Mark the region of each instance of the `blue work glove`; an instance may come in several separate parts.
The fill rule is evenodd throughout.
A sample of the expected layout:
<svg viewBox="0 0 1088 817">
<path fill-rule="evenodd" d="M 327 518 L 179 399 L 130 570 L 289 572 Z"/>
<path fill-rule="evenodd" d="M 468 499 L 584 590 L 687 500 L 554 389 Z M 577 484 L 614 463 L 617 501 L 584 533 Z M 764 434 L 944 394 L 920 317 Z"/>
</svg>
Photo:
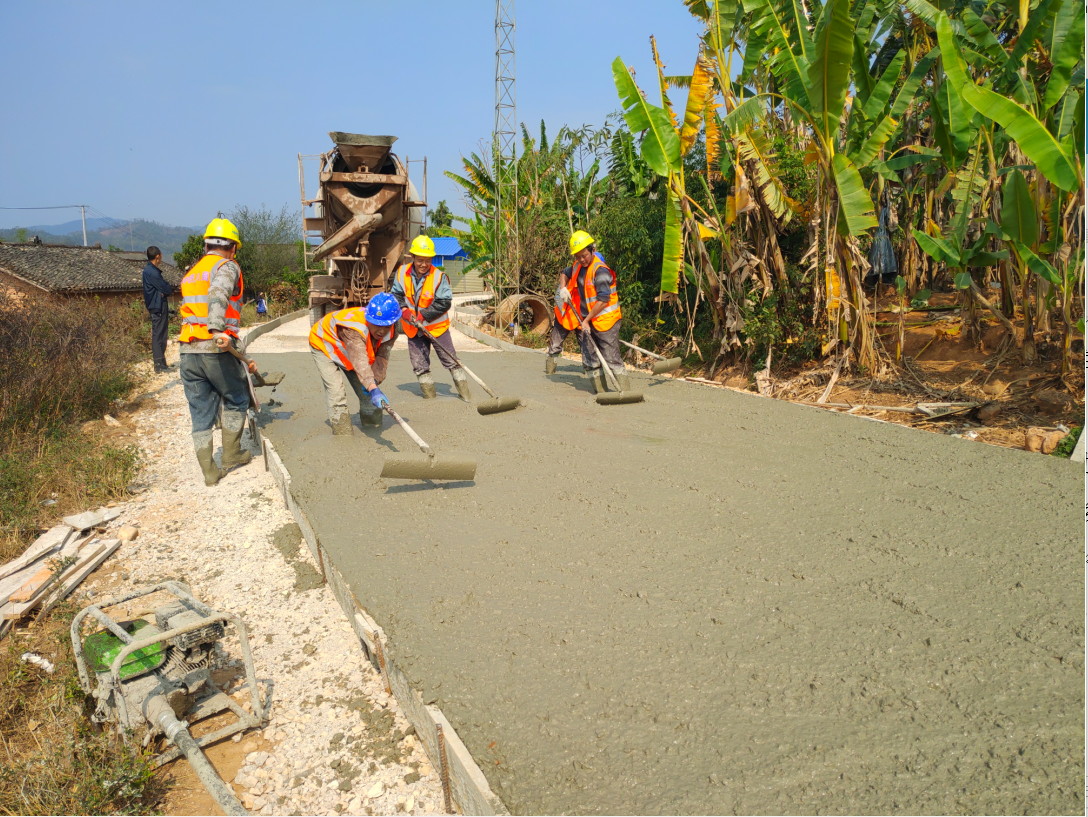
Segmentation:
<svg viewBox="0 0 1088 817">
<path fill-rule="evenodd" d="M 376 386 L 368 392 L 370 401 L 375 408 L 379 409 L 383 409 L 389 406 L 390 404 L 388 400 L 381 390 Z"/>
</svg>

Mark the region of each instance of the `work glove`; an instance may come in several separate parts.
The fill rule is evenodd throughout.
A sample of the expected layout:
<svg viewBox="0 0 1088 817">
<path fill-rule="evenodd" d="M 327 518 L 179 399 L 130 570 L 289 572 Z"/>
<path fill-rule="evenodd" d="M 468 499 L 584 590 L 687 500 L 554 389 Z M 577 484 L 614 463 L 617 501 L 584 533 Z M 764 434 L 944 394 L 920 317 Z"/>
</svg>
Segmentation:
<svg viewBox="0 0 1088 817">
<path fill-rule="evenodd" d="M 401 319 L 405 324 L 413 325 L 417 322 L 414 313 L 408 307 L 403 307 L 401 314 Z"/>
<path fill-rule="evenodd" d="M 376 386 L 367 393 L 373 406 L 378 409 L 383 409 L 390 406 L 390 404 L 388 400 L 381 390 Z"/>
<path fill-rule="evenodd" d="M 571 303 L 571 299 L 570 292 L 565 287 L 561 287 L 556 290 L 555 297 L 555 306 L 561 309 L 565 303 Z"/>
</svg>

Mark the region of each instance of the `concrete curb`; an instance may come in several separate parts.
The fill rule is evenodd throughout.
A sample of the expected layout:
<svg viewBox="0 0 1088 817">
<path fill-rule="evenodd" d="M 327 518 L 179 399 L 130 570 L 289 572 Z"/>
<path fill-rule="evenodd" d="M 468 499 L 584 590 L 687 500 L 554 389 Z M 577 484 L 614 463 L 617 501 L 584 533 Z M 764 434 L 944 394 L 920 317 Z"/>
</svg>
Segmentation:
<svg viewBox="0 0 1088 817">
<path fill-rule="evenodd" d="M 455 318 L 452 321 L 453 325 L 462 333 L 486 345 L 506 351 L 537 353 L 545 353 L 544 349 L 530 349 L 496 338 L 481 331 Z"/>
<path fill-rule="evenodd" d="M 453 803 L 466 815 L 509 815 L 509 811 L 491 789 L 484 775 L 451 725 L 439 709 L 426 703 L 391 659 L 389 641 L 380 626 L 372 619 L 324 550 L 309 520 L 292 493 L 290 475 L 271 441 L 262 435 L 264 443 L 264 463 L 281 492 L 286 506 L 301 529 L 305 543 L 358 638 L 368 660 L 382 675 L 388 691 L 395 696 L 405 716 L 413 726 L 433 766 L 439 773 Z"/>
<path fill-rule="evenodd" d="M 255 340 L 264 334 L 277 328 L 283 324 L 308 314 L 308 308 L 304 308 L 281 316 L 261 324 L 246 328 L 248 329 L 241 341 L 241 350 L 243 353 L 251 341 Z"/>
</svg>

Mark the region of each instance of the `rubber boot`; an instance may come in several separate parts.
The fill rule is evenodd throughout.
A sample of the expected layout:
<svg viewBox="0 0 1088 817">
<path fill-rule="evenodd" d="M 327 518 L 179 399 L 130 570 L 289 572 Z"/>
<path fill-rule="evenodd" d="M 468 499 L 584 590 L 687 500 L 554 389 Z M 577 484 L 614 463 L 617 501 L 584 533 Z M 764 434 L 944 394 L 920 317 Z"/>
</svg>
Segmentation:
<svg viewBox="0 0 1088 817">
<path fill-rule="evenodd" d="M 374 407 L 360 408 L 359 417 L 361 426 L 366 427 L 381 427 L 383 420 L 382 421 L 383 410 Z"/>
<path fill-rule="evenodd" d="M 431 399 L 436 398 L 437 394 L 434 382 L 429 372 L 417 375 L 420 386 L 423 399 Z"/>
<path fill-rule="evenodd" d="M 612 368 L 612 372 L 620 391 L 622 392 L 626 392 L 630 390 L 630 381 L 625 369 Z"/>
<path fill-rule="evenodd" d="M 248 464 L 252 459 L 252 454 L 248 451 L 244 451 L 241 447 L 241 438 L 244 430 L 246 417 L 244 413 L 229 411 L 223 411 L 223 418 L 221 467 L 226 470 Z"/>
<path fill-rule="evenodd" d="M 461 399 L 467 402 L 471 402 L 471 396 L 468 384 L 468 378 L 464 371 L 461 367 L 457 367 L 451 370 L 451 374 L 453 378 L 455 387 Z"/>
<path fill-rule="evenodd" d="M 601 367 L 586 369 L 586 375 L 591 379 L 595 394 L 601 394 L 608 391 Z"/>
<path fill-rule="evenodd" d="M 547 354 L 545 361 L 545 374 L 550 375 L 555 374 L 557 370 L 557 364 L 559 356 L 558 354 Z"/>
<path fill-rule="evenodd" d="M 340 415 L 334 419 L 330 420 L 333 435 L 340 436 L 350 436 L 352 432 L 351 416 L 345 413 Z"/>
<path fill-rule="evenodd" d="M 203 474 L 206 486 L 215 486 L 225 473 L 216 465 L 213 455 L 213 430 L 208 431 L 196 432 L 192 434 L 193 442 L 197 460 Z"/>
</svg>

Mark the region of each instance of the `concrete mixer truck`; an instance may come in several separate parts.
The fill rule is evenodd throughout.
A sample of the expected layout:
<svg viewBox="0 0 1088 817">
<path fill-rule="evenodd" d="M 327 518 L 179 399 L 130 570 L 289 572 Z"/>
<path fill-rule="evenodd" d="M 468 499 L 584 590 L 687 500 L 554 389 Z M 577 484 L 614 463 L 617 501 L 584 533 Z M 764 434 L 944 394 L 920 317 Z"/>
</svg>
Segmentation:
<svg viewBox="0 0 1088 817">
<path fill-rule="evenodd" d="M 328 311 L 365 304 L 373 294 L 383 291 L 403 258 L 408 242 L 422 231 L 424 201 L 420 199 L 403 163 L 391 150 L 395 136 L 329 132 L 334 148 L 323 154 L 298 156 L 304 232 L 308 269 L 322 274 L 311 275 L 308 296 L 311 323 L 318 321 Z M 308 196 L 305 169 L 308 160 L 317 162 L 317 194 Z"/>
</svg>

